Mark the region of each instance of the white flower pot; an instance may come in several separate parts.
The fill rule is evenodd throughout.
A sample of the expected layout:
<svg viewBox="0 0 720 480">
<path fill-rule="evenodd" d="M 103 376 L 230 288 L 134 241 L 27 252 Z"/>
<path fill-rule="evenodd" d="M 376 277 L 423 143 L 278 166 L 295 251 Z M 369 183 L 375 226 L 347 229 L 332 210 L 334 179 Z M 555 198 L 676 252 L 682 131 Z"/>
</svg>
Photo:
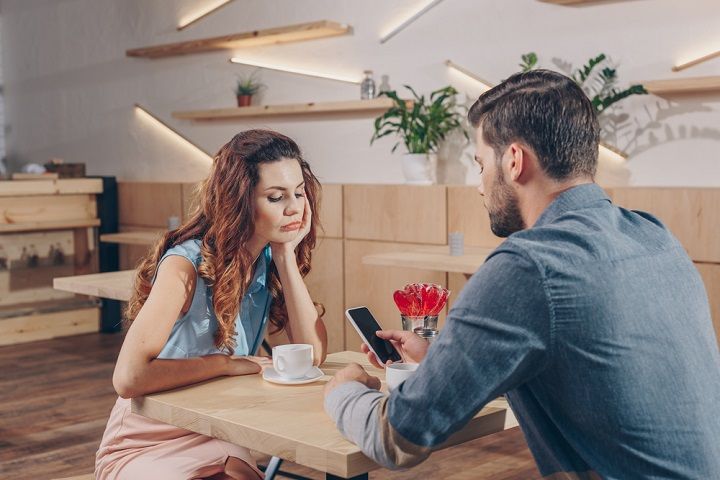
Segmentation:
<svg viewBox="0 0 720 480">
<path fill-rule="evenodd" d="M 433 153 L 428 154 L 404 154 L 402 158 L 402 169 L 407 184 L 422 185 L 428 185 L 436 183 L 437 163 L 437 156 Z"/>
</svg>

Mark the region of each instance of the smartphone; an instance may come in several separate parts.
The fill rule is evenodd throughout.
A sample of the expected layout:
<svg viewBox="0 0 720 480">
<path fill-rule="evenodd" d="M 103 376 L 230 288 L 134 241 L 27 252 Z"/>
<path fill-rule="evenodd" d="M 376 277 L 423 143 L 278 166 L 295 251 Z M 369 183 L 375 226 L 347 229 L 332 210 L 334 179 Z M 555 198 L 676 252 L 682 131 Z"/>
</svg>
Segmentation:
<svg viewBox="0 0 720 480">
<path fill-rule="evenodd" d="M 382 329 L 367 307 L 362 306 L 353 308 L 346 310 L 346 317 L 367 345 L 376 355 L 383 366 L 389 360 L 392 362 L 398 362 L 403 359 L 398 352 L 390 342 L 377 336 L 376 332 Z"/>
</svg>

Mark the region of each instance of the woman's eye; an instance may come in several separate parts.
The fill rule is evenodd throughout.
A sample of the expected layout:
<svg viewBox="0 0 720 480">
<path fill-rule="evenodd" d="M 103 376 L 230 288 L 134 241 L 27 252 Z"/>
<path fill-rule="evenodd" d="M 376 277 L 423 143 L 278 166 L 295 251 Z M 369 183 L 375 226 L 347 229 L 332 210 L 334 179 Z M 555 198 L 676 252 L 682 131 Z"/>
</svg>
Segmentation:
<svg viewBox="0 0 720 480">
<path fill-rule="evenodd" d="M 295 194 L 296 198 L 300 198 L 306 196 L 302 193 L 297 193 Z"/>
<path fill-rule="evenodd" d="M 281 200 L 282 200 L 282 196 L 278 197 L 268 197 L 268 200 L 273 203 L 278 202 Z"/>
</svg>

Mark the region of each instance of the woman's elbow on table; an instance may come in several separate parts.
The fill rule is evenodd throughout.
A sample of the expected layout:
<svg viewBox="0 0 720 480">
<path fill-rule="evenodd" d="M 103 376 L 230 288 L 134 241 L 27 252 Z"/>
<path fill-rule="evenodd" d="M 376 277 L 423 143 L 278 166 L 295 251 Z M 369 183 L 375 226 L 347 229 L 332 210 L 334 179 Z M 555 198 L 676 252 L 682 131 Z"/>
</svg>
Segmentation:
<svg viewBox="0 0 720 480">
<path fill-rule="evenodd" d="M 140 387 L 137 375 L 134 374 L 129 370 L 118 365 L 114 370 L 112 382 L 113 382 L 113 386 L 117 394 L 122 398 L 127 399 L 143 395 Z"/>
</svg>

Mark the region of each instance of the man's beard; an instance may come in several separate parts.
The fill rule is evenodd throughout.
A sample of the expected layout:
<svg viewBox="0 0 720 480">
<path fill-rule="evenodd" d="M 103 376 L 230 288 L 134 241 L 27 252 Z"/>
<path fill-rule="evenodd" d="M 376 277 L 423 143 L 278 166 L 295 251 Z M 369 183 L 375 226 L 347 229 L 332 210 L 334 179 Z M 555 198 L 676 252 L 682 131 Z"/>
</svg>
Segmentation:
<svg viewBox="0 0 720 480">
<path fill-rule="evenodd" d="M 496 236 L 505 238 L 514 233 L 526 228 L 520 211 L 518 198 L 511 186 L 506 183 L 501 169 L 498 168 L 494 187 L 490 195 L 492 209 L 488 208 L 489 215 L 492 231 Z"/>
</svg>

